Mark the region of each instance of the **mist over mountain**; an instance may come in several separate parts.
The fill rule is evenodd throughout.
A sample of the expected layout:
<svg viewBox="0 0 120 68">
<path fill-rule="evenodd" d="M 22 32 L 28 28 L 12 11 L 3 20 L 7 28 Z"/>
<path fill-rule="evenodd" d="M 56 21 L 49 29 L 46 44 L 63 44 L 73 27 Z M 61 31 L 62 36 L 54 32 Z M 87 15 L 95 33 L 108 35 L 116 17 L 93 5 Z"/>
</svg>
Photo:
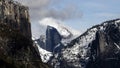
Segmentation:
<svg viewBox="0 0 120 68">
<path fill-rule="evenodd" d="M 52 26 L 52 27 L 56 28 L 61 35 L 66 37 L 70 35 L 71 32 L 74 36 L 76 35 L 80 35 L 80 32 L 69 27 L 62 24 L 61 23 L 62 21 L 51 18 L 46 18 L 40 21 L 39 22 L 40 25 L 42 25 L 46 27 L 48 26 Z"/>
</svg>

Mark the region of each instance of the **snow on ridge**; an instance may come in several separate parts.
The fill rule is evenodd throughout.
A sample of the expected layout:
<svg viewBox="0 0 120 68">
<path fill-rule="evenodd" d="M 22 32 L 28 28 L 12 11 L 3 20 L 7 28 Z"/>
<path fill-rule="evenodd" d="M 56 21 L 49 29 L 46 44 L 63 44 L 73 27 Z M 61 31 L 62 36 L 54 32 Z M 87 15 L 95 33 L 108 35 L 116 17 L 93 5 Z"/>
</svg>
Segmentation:
<svg viewBox="0 0 120 68">
<path fill-rule="evenodd" d="M 35 42 L 37 47 L 39 51 L 40 56 L 43 62 L 46 63 L 48 62 L 53 55 L 52 53 L 41 48 L 37 43 L 38 42 Z"/>
<path fill-rule="evenodd" d="M 69 62 L 75 62 L 73 61 L 79 62 L 80 58 L 76 58 L 76 56 L 80 55 L 82 60 L 83 59 L 84 59 L 86 63 L 88 61 L 89 57 L 87 54 L 89 50 L 88 44 L 94 40 L 95 39 L 95 35 L 98 30 L 97 28 L 94 28 L 87 32 L 87 35 L 82 36 L 78 43 L 75 43 L 75 45 L 73 47 L 65 49 L 62 53 L 63 53 L 63 55 L 64 59 L 65 59 Z"/>
<path fill-rule="evenodd" d="M 68 48 L 65 49 L 62 53 L 63 53 L 63 57 L 66 61 L 70 62 L 70 63 L 74 61 L 79 62 L 80 59 L 84 59 L 85 63 L 87 63 L 89 59 L 89 55 L 88 54 L 90 50 L 91 49 L 87 46 L 94 40 L 95 40 L 96 36 L 96 33 L 98 30 L 103 31 L 105 30 L 108 23 L 103 23 L 103 24 L 96 27 L 92 28 L 88 31 L 87 31 L 85 35 L 84 35 L 79 38 L 79 42 L 76 42 L 72 47 Z M 120 20 L 118 20 L 114 22 L 111 24 L 116 24 L 118 27 L 118 23 L 120 23 Z M 120 46 L 119 48 L 117 44 L 115 44 L 118 49 L 120 49 Z M 79 56 L 80 54 L 81 58 L 77 58 L 75 57 Z"/>
<path fill-rule="evenodd" d="M 120 23 L 120 19 L 114 22 L 119 23 Z"/>
</svg>

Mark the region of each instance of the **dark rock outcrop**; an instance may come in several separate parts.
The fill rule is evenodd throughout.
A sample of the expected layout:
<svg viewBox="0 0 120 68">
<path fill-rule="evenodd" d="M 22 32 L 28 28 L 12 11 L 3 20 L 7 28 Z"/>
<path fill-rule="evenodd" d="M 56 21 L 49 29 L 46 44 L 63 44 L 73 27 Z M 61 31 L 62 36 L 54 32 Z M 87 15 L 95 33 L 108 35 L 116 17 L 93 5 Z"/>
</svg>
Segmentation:
<svg viewBox="0 0 120 68">
<path fill-rule="evenodd" d="M 0 23 L 3 23 L 8 25 L 16 30 L 20 31 L 22 34 L 28 38 L 31 38 L 31 27 L 29 19 L 29 16 L 28 7 L 26 7 L 15 1 L 11 0 L 0 0 Z"/>
<path fill-rule="evenodd" d="M 46 50 L 52 52 L 56 50 L 54 50 L 57 45 L 60 44 L 60 43 L 62 39 L 62 38 L 59 33 L 54 27 L 48 26 L 46 32 L 46 47 L 45 48 Z"/>
<path fill-rule="evenodd" d="M 47 44 L 45 42 L 46 38 L 45 40 L 45 35 L 41 35 L 39 39 L 33 40 L 37 42 L 37 45 L 38 43 L 40 47 L 44 49 L 46 48 L 45 44 Z"/>
<path fill-rule="evenodd" d="M 43 64 L 39 55 L 35 49 L 33 45 L 32 40 L 25 37 L 19 32 L 4 24 L 0 24 L 0 68 L 48 68 L 48 65 L 47 64 Z"/>
</svg>

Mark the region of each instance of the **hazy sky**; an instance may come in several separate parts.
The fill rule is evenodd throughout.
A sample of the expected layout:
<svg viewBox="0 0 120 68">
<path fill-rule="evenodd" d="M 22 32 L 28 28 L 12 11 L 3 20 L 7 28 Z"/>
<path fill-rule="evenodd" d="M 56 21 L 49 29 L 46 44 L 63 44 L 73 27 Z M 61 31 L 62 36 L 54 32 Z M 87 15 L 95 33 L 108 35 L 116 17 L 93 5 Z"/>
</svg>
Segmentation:
<svg viewBox="0 0 120 68">
<path fill-rule="evenodd" d="M 26 5 L 29 6 L 30 10 L 31 21 L 32 25 L 32 29 L 34 30 L 34 27 L 39 27 L 38 22 L 39 21 L 47 17 L 51 17 L 55 19 L 63 21 L 63 23 L 71 27 L 80 31 L 84 31 L 85 30 L 93 25 L 101 23 L 104 21 L 112 19 L 119 18 L 120 16 L 120 10 L 119 6 L 120 4 L 120 0 L 16 0 L 18 1 L 22 2 L 21 3 Z"/>
</svg>

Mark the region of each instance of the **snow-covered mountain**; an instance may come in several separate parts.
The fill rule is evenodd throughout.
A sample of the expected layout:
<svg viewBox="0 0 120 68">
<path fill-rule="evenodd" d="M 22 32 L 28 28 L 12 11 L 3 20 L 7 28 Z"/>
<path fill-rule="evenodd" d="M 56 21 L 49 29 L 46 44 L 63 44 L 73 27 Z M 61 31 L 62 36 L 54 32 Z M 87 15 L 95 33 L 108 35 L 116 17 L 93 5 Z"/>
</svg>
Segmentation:
<svg viewBox="0 0 120 68">
<path fill-rule="evenodd" d="M 62 40 L 57 40 L 57 42 L 59 42 L 60 41 L 61 43 L 57 43 L 57 45 L 55 45 L 55 50 L 59 50 L 58 51 L 54 51 L 50 53 L 52 55 L 48 55 L 48 53 L 44 54 L 46 55 L 47 54 L 49 58 L 47 63 L 51 64 L 54 68 L 119 68 L 120 61 L 119 63 L 120 57 L 120 25 L 120 19 L 117 19 L 113 20 L 107 21 L 101 24 L 94 26 L 86 31 L 86 32 L 81 35 L 75 39 L 74 39 L 66 44 L 62 43 L 61 41 Z M 53 40 L 57 37 L 59 39 L 59 35 L 62 36 L 59 32 L 55 31 L 55 36 L 51 37 Z M 49 29 L 48 32 L 49 33 L 53 32 L 56 28 L 52 27 L 49 27 L 52 29 L 46 28 Z M 54 43 L 56 42 L 51 42 Z"/>
<path fill-rule="evenodd" d="M 59 63 L 60 68 L 70 68 L 68 67 L 77 68 L 118 68 L 118 65 L 120 62 L 118 63 L 119 58 L 120 58 L 119 54 L 120 52 L 120 48 L 119 50 L 120 46 L 120 19 L 117 19 L 113 20 L 107 21 L 99 25 L 94 26 L 86 31 L 86 32 L 79 37 L 75 39 L 69 44 L 67 46 L 62 52 L 62 60 L 59 61 L 63 61 L 66 63 Z M 113 65 L 117 64 L 116 65 L 116 66 Z M 101 65 L 102 63 L 102 67 Z M 104 64 L 105 63 L 107 64 Z M 63 66 L 60 66 L 61 65 Z M 114 66 L 111 66 L 112 65 Z"/>
<path fill-rule="evenodd" d="M 46 18 L 40 21 L 39 22 L 40 26 L 42 27 L 40 31 L 41 33 L 40 38 L 36 39 L 34 37 L 34 41 L 35 41 L 40 53 L 40 55 L 42 59 L 43 62 L 46 62 L 51 60 L 50 58 L 55 55 L 52 54 L 59 53 L 60 53 L 60 51 L 64 48 L 65 44 L 69 43 L 70 41 L 74 39 L 80 35 L 80 32 L 77 31 L 73 29 L 62 24 L 61 25 L 61 21 L 53 19 L 54 18 Z M 44 50 L 44 54 L 42 53 Z"/>
</svg>

